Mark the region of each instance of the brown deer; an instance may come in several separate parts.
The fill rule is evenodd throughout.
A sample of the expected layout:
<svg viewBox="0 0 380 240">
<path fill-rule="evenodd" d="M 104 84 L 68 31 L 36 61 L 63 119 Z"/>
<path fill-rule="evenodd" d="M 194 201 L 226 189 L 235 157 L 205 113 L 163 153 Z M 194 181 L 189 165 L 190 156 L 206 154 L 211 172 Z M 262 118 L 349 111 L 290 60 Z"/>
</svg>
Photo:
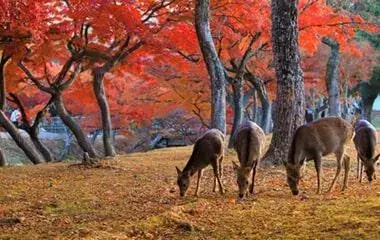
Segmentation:
<svg viewBox="0 0 380 240">
<path fill-rule="evenodd" d="M 368 181 L 371 182 L 375 177 L 375 163 L 380 158 L 380 154 L 375 156 L 375 150 L 377 142 L 376 133 L 376 129 L 372 124 L 365 120 L 358 120 L 355 125 L 355 132 L 354 141 L 355 147 L 357 151 L 357 176 L 362 183 L 362 179 L 363 165 L 364 165 L 365 170 L 364 170 L 367 176 Z"/>
<path fill-rule="evenodd" d="M 342 192 L 347 186 L 350 158 L 345 153 L 345 145 L 353 138 L 353 129 L 350 123 L 338 117 L 327 117 L 307 124 L 302 126 L 297 129 L 294 135 L 289 152 L 287 162 L 285 163 L 288 183 L 293 195 L 299 195 L 298 184 L 300 179 L 301 169 L 307 160 L 314 160 L 317 176 L 317 193 L 321 193 L 321 168 L 322 156 L 334 153 L 337 161 L 337 171 L 328 192 L 331 192 L 335 185 L 336 181 L 340 174 L 343 160 L 345 169 L 344 182 Z"/>
<path fill-rule="evenodd" d="M 178 174 L 177 183 L 179 187 L 181 197 L 185 196 L 185 194 L 190 184 L 190 177 L 194 175 L 197 171 L 198 173 L 197 184 L 195 192 L 195 196 L 198 196 L 199 188 L 203 170 L 206 167 L 211 164 L 214 174 L 214 184 L 213 191 L 216 192 L 216 181 L 218 184 L 220 193 L 223 194 L 224 192 L 221 181 L 222 175 L 222 163 L 224 155 L 224 134 L 220 130 L 216 129 L 209 130 L 201 137 L 195 143 L 191 157 L 182 171 L 177 167 L 176 168 Z"/>
<path fill-rule="evenodd" d="M 234 168 L 237 173 L 237 182 L 239 189 L 239 198 L 242 199 L 245 195 L 248 196 L 248 192 L 247 191 L 249 186 L 249 191 L 252 195 L 254 192 L 254 185 L 256 170 L 265 147 L 265 135 L 262 129 L 257 125 L 254 122 L 248 121 L 239 126 L 236 133 L 234 137 L 234 146 L 237 153 L 240 164 L 233 162 Z M 252 177 L 250 180 L 250 175 Z"/>
</svg>

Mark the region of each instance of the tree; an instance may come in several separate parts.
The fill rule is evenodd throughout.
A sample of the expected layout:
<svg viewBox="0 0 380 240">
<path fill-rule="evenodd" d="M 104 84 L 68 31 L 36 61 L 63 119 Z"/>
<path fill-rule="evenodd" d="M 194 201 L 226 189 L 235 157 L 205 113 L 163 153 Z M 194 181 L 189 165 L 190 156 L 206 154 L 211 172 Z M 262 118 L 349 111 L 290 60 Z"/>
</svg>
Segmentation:
<svg viewBox="0 0 380 240">
<path fill-rule="evenodd" d="M 47 93 L 51 95 L 52 101 L 57 112 L 57 113 L 62 120 L 65 125 L 70 129 L 76 138 L 80 146 L 84 152 L 88 153 L 91 158 L 95 158 L 97 155 L 94 148 L 87 137 L 84 133 L 79 124 L 73 119 L 68 111 L 67 111 L 63 101 L 63 92 L 70 87 L 73 82 L 81 71 L 82 69 L 81 62 L 85 54 L 83 49 L 79 49 L 73 50 L 72 46 L 68 45 L 68 48 L 71 49 L 71 56 L 65 63 L 62 67 L 59 73 L 54 77 L 54 81 L 52 81 L 45 75 L 47 85 L 38 80 L 39 78 L 35 77 L 24 64 L 22 60 L 18 62 L 19 67 L 23 70 L 26 75 L 33 83 L 37 87 L 42 91 Z M 74 68 L 70 74 L 68 73 L 72 67 Z"/>
<path fill-rule="evenodd" d="M 339 47 L 339 43 L 332 39 L 327 38 L 323 38 L 322 42 L 331 48 L 331 53 L 327 63 L 326 72 L 326 87 L 328 91 L 329 113 L 330 116 L 340 116 L 339 91 L 339 66 L 340 56 Z"/>
<path fill-rule="evenodd" d="M 274 124 L 273 135 L 271 143 L 265 157 L 266 161 L 269 161 L 274 164 L 279 164 L 287 159 L 287 155 L 293 134 L 298 127 L 304 123 L 304 90 L 303 73 L 301 67 L 298 46 L 298 16 L 297 1 L 272 0 L 272 31 L 273 53 L 277 84 L 277 94 L 275 111 L 274 116 Z"/>
<path fill-rule="evenodd" d="M 209 19 L 210 17 L 210 0 L 197 0 L 195 6 L 195 25 L 199 43 L 202 54 L 210 77 L 211 85 L 211 120 L 211 127 L 216 128 L 220 130 L 225 133 L 226 131 L 226 97 L 224 68 L 219 59 L 215 46 L 211 32 Z"/>
<path fill-rule="evenodd" d="M 44 161 L 43 159 L 34 146 L 33 146 L 20 134 L 18 130 L 5 114 L 4 112 L 5 100 L 6 99 L 5 94 L 6 93 L 5 88 L 5 83 L 4 70 L 5 66 L 11 57 L 7 56 L 3 52 L 0 63 L 0 88 L 1 86 L 0 93 L 1 93 L 0 100 L 1 98 L 0 107 L 0 122 L 1 126 L 7 130 L 7 131 L 12 137 L 16 143 L 24 152 L 29 159 L 35 164 L 43 163 Z"/>
</svg>

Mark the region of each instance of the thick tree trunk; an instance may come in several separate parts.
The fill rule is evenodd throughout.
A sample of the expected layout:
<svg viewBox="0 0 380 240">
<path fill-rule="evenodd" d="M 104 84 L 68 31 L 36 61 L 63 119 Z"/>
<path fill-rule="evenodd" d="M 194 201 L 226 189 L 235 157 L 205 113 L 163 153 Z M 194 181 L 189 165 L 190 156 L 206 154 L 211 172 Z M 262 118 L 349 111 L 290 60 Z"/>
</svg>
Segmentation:
<svg viewBox="0 0 380 240">
<path fill-rule="evenodd" d="M 339 64 L 340 60 L 339 45 L 336 41 L 328 38 L 323 38 L 322 42 L 327 45 L 331 48 L 331 53 L 327 63 L 326 72 L 326 85 L 328 93 L 329 110 L 329 116 L 340 116 L 339 92 Z"/>
<path fill-rule="evenodd" d="M 272 35 L 274 62 L 276 72 L 277 86 L 277 94 L 274 118 L 274 124 L 272 140 L 269 149 L 264 158 L 264 160 L 273 164 L 279 164 L 287 160 L 288 150 L 294 133 L 297 128 L 304 123 L 304 117 L 305 109 L 303 73 L 300 64 L 300 59 L 298 47 L 297 1 L 272 0 Z"/>
<path fill-rule="evenodd" d="M 0 110 L 0 123 L 3 128 L 8 132 L 16 143 L 24 152 L 29 159 L 35 164 L 43 163 L 44 161 L 42 157 L 36 150 L 33 145 L 32 145 L 21 135 L 19 131 L 7 117 L 2 110 L 1 112 Z"/>
<path fill-rule="evenodd" d="M 6 156 L 3 150 L 0 148 L 0 167 L 3 167 L 7 165 L 7 161 Z"/>
<path fill-rule="evenodd" d="M 82 149 L 83 151 L 88 153 L 91 158 L 95 158 L 96 157 L 96 153 L 94 148 L 91 144 L 89 140 L 79 125 L 70 115 L 65 108 L 61 95 L 54 98 L 54 104 L 56 108 L 57 112 L 59 116 L 63 122 L 70 130 L 74 135 L 76 138 L 79 145 Z"/>
<path fill-rule="evenodd" d="M 243 110 L 244 106 L 243 105 L 243 89 L 242 82 L 243 81 L 239 80 L 231 84 L 232 86 L 233 92 L 234 112 L 233 124 L 229 142 L 228 147 L 231 148 L 233 147 L 234 137 L 236 131 L 238 127 L 242 122 L 243 118 Z"/>
<path fill-rule="evenodd" d="M 112 136 L 112 127 L 110 111 L 109 105 L 107 99 L 105 92 L 103 78 L 104 80 L 104 72 L 98 68 L 93 71 L 93 87 L 98 104 L 101 111 L 102 124 L 103 134 L 103 141 L 105 156 L 109 156 L 114 157 L 116 153 Z"/>
<path fill-rule="evenodd" d="M 224 69 L 220 61 L 216 51 L 211 32 L 210 28 L 209 17 L 210 16 L 209 5 L 210 4 L 209 0 L 197 0 L 195 8 L 195 25 L 199 43 L 206 66 L 210 77 L 211 83 L 211 112 L 212 128 L 217 128 L 226 133 L 226 97 L 225 80 Z"/>
</svg>

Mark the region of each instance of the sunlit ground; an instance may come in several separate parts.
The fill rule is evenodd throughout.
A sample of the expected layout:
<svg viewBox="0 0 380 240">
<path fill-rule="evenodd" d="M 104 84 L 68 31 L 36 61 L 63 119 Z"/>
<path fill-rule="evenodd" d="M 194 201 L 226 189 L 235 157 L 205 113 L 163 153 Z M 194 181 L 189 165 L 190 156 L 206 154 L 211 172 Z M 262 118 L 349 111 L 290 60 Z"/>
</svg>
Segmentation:
<svg viewBox="0 0 380 240">
<path fill-rule="evenodd" d="M 235 201 L 237 188 L 231 162 L 236 157 L 233 151 L 228 152 L 224 166 L 225 174 L 224 183 L 229 191 L 223 196 L 212 192 L 212 177 L 210 169 L 205 173 L 199 198 L 193 197 L 195 178 L 188 195 L 185 199 L 180 199 L 175 183 L 176 175 L 175 166 L 183 167 L 191 152 L 191 147 L 165 149 L 119 157 L 113 162 L 106 161 L 96 168 L 85 168 L 64 163 L 0 169 L 0 239 L 281 239 L 380 239 L 380 179 L 370 184 L 366 181 L 359 183 L 356 178 L 355 170 L 356 158 L 352 163 L 348 191 L 340 192 L 343 174 L 335 191 L 331 194 L 325 193 L 335 171 L 335 160 L 329 158 L 324 160 L 323 194 L 315 195 L 316 183 L 314 166 L 309 163 L 305 178 L 301 184 L 302 197 L 293 197 L 286 184 L 283 167 L 258 170 L 257 195 L 241 203 Z M 350 146 L 349 154 L 354 156 L 353 146 Z"/>
</svg>

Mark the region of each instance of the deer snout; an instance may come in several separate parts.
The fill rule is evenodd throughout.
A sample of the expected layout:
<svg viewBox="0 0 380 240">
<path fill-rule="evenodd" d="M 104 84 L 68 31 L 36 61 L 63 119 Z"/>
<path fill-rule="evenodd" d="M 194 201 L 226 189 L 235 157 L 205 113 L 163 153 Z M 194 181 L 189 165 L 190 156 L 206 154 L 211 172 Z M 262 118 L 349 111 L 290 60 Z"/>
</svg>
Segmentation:
<svg viewBox="0 0 380 240">
<path fill-rule="evenodd" d="M 296 190 L 292 190 L 292 194 L 295 196 L 299 194 L 299 190 L 298 189 Z"/>
<path fill-rule="evenodd" d="M 238 195 L 241 200 L 244 196 L 244 194 L 243 193 L 239 193 L 239 195 Z"/>
</svg>

